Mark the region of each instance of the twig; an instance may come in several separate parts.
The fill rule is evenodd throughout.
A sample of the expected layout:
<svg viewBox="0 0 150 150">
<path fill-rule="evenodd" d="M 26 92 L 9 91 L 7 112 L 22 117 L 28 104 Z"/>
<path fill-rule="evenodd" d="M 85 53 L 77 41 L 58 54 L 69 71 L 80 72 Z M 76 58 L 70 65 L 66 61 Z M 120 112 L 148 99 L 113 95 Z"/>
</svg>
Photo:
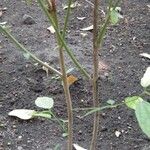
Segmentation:
<svg viewBox="0 0 150 150">
<path fill-rule="evenodd" d="M 42 61 L 33 54 L 27 50 L 24 46 L 17 41 L 6 29 L 1 26 L 0 27 L 0 32 L 3 32 L 16 46 L 23 52 L 28 54 L 29 56 L 29 58 L 31 58 L 43 66 L 47 68 L 51 71 L 57 74 L 61 77 L 62 76 L 61 72 L 60 72 L 52 67 L 50 66 L 46 63 Z"/>
</svg>

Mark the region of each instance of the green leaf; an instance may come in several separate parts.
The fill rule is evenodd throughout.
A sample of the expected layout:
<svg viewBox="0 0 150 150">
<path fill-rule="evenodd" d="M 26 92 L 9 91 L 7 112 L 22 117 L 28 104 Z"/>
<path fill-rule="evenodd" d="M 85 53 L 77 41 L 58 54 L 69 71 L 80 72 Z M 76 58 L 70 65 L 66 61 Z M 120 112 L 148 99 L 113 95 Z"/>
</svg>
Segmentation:
<svg viewBox="0 0 150 150">
<path fill-rule="evenodd" d="M 35 105 L 41 108 L 47 109 L 51 109 L 52 108 L 54 104 L 54 100 L 52 98 L 48 97 L 38 97 L 35 101 Z"/>
<path fill-rule="evenodd" d="M 68 120 L 60 119 L 59 120 L 64 123 L 68 123 Z"/>
<path fill-rule="evenodd" d="M 107 102 L 110 106 L 111 105 L 115 104 L 115 101 L 110 99 L 111 100 L 107 100 Z"/>
<path fill-rule="evenodd" d="M 110 19 L 111 23 L 115 25 L 116 24 L 117 24 L 120 18 L 123 18 L 123 16 L 118 12 L 122 10 L 121 9 L 120 7 L 116 7 L 116 9 L 111 8 L 110 12 L 111 10 L 110 15 Z"/>
<path fill-rule="evenodd" d="M 61 149 L 59 144 L 57 144 L 54 148 L 54 150 L 60 150 Z"/>
<path fill-rule="evenodd" d="M 150 86 L 150 67 L 148 67 L 145 72 L 141 80 L 141 86 L 145 88 Z"/>
<path fill-rule="evenodd" d="M 119 13 L 115 11 L 117 10 L 112 10 L 110 15 L 111 23 L 113 24 L 117 24 L 119 20 L 118 14 Z"/>
<path fill-rule="evenodd" d="M 50 113 L 44 112 L 37 112 L 32 116 L 36 117 L 34 116 L 38 117 L 42 117 L 46 118 L 51 119 L 51 117 L 52 117 Z"/>
<path fill-rule="evenodd" d="M 135 111 L 136 117 L 141 128 L 144 133 L 150 138 L 150 103 L 147 102 L 143 100 L 144 101 L 142 101 L 138 103 Z"/>
<path fill-rule="evenodd" d="M 75 68 L 71 68 L 67 70 L 66 73 L 67 74 L 71 73 Z"/>
<path fill-rule="evenodd" d="M 23 53 L 23 55 L 28 61 L 30 57 L 30 54 L 28 53 Z"/>
<path fill-rule="evenodd" d="M 128 107 L 135 110 L 138 103 L 143 101 L 143 99 L 141 97 L 137 96 L 131 96 L 133 97 L 129 97 L 125 98 L 125 103 L 127 106 Z"/>
<path fill-rule="evenodd" d="M 33 118 L 35 113 L 37 112 L 35 110 L 23 109 L 16 109 L 14 110 L 13 110 L 7 114 L 10 116 L 12 116 L 17 117 L 23 120 L 28 120 Z"/>
<path fill-rule="evenodd" d="M 64 133 L 63 132 L 62 137 L 67 137 L 68 135 L 68 133 Z"/>
<path fill-rule="evenodd" d="M 6 32 L 11 32 L 11 30 L 10 26 L 6 25 L 7 22 L 4 22 L 0 24 L 0 32 L 4 33 L 5 35 L 5 31 L 4 30 L 8 31 Z"/>
</svg>

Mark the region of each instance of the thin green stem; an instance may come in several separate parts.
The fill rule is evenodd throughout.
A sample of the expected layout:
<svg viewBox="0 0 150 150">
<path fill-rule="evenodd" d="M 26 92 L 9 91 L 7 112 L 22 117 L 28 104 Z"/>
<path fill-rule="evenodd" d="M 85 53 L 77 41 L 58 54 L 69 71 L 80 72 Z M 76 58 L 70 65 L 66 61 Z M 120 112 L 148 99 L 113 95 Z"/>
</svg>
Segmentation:
<svg viewBox="0 0 150 150">
<path fill-rule="evenodd" d="M 64 26 L 63 31 L 63 38 L 64 38 L 66 33 L 68 21 L 69 19 L 71 8 L 71 6 L 72 0 L 68 0 L 68 5 L 67 12 L 65 18 Z"/>
<path fill-rule="evenodd" d="M 109 105 L 101 107 L 95 108 L 91 110 L 81 117 L 82 118 L 83 118 L 94 113 L 99 112 L 105 109 L 115 108 L 121 105 L 124 105 L 124 103 L 120 103 L 120 104 L 113 105 Z"/>
<path fill-rule="evenodd" d="M 104 37 L 104 36 L 106 32 L 106 30 L 109 24 L 110 19 L 110 15 L 111 11 L 110 10 L 112 6 L 112 0 L 111 0 L 109 4 L 109 8 L 107 14 L 105 23 L 103 24 L 98 34 L 97 41 L 96 42 L 98 47 L 101 47 Z"/>
<path fill-rule="evenodd" d="M 71 48 L 70 50 L 66 43 L 64 39 L 57 28 L 54 21 L 53 20 L 51 16 L 45 7 L 45 6 L 42 0 L 38 0 L 38 2 L 48 18 L 54 28 L 56 32 L 57 36 L 61 42 L 66 51 L 72 60 L 73 62 L 82 74 L 89 79 L 90 79 L 90 76 L 82 66 L 77 60 L 71 50 Z"/>
<path fill-rule="evenodd" d="M 106 34 L 107 28 L 110 23 L 110 20 L 111 8 L 115 9 L 120 1 L 121 0 L 117 0 L 115 4 L 114 5 L 113 7 L 112 0 L 110 0 L 109 5 L 108 11 L 106 17 L 105 23 L 103 24 L 99 31 L 97 39 L 97 43 L 98 47 L 102 47 L 101 46 L 103 42 L 104 36 Z"/>
<path fill-rule="evenodd" d="M 42 61 L 29 51 L 21 44 L 7 31 L 4 27 L 0 26 L 0 32 L 4 33 L 19 49 L 24 53 L 30 55 L 28 57 L 34 60 L 38 63 L 47 68 L 51 71 L 57 74 L 61 77 L 62 76 L 61 72 L 60 72 L 52 67 L 50 66 L 46 63 Z"/>
<path fill-rule="evenodd" d="M 86 111 L 95 110 L 100 111 L 106 109 L 114 108 L 125 104 L 123 101 L 122 103 L 120 103 L 113 105 L 108 105 L 100 107 L 96 107 L 82 108 L 74 108 L 73 111 Z"/>
<path fill-rule="evenodd" d="M 139 93 L 139 96 L 143 96 L 146 95 L 150 96 L 150 93 L 148 91 L 144 90 L 140 95 Z"/>
<path fill-rule="evenodd" d="M 55 119 L 59 124 L 61 127 L 64 133 L 65 132 L 67 131 L 65 129 L 61 122 L 51 110 L 50 111 L 50 112 Z"/>
<path fill-rule="evenodd" d="M 145 94 L 149 96 L 150 96 L 150 93 L 147 91 L 145 91 Z"/>
</svg>

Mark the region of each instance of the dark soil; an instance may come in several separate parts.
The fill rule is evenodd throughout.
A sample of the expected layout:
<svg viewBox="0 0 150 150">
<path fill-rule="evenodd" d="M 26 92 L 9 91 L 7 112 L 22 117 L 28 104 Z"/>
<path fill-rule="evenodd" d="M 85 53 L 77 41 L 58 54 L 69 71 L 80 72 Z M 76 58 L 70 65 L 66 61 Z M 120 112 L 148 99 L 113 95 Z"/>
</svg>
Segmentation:
<svg viewBox="0 0 150 150">
<path fill-rule="evenodd" d="M 62 132 L 57 122 L 46 119 L 35 119 L 28 121 L 23 121 L 12 117 L 8 117 L 8 112 L 14 109 L 20 108 L 37 109 L 34 103 L 35 99 L 40 96 L 52 96 L 55 101 L 54 111 L 58 117 L 66 119 L 66 105 L 62 86 L 60 81 L 50 79 L 54 76 L 51 72 L 47 77 L 41 66 L 34 66 L 32 62 L 25 59 L 15 46 L 11 43 L 7 37 L 0 35 L 0 122 L 1 126 L 0 131 L 0 150 L 47 150 L 54 149 L 56 144 L 60 144 L 62 150 L 66 150 L 66 138 L 62 137 Z M 113 99 L 117 102 L 121 102 L 126 96 L 135 95 L 141 92 L 140 80 L 145 70 L 150 64 L 149 60 L 138 56 L 142 52 L 150 53 L 150 15 L 149 0 L 134 0 L 127 1 L 122 4 L 123 13 L 125 18 L 119 24 L 109 28 L 102 48 L 100 54 L 100 62 L 106 64 L 100 68 L 100 79 L 98 80 L 99 88 L 99 99 L 104 105 L 108 99 Z M 46 18 L 36 3 L 29 7 L 24 1 L 16 0 L 0 0 L 0 8 L 8 7 L 0 18 L 0 22 L 6 21 L 11 28 L 11 33 L 24 45 L 38 56 L 38 57 L 59 69 L 59 65 L 58 54 L 56 48 L 56 42 L 53 35 L 48 32 L 46 28 L 50 26 Z M 104 111 L 101 116 L 99 134 L 97 144 L 97 150 L 150 150 L 150 142 L 142 132 L 137 123 L 134 112 L 125 107 L 119 107 L 115 109 Z M 85 66 L 90 73 L 92 73 L 92 32 L 87 32 L 88 36 L 84 38 L 80 35 L 80 29 L 91 25 L 92 21 L 92 8 L 90 4 L 83 0 L 77 0 L 82 5 L 73 9 L 68 31 L 70 31 L 67 37 L 67 42 L 77 57 L 81 64 Z M 79 80 L 74 84 L 70 88 L 74 108 L 92 107 L 92 95 L 90 83 L 81 76 L 77 70 L 72 73 L 78 76 Z M 80 112 L 74 112 L 74 142 L 88 149 L 91 138 L 93 117 L 89 116 L 83 119 L 78 118 Z M 31 15 L 36 23 L 31 25 L 23 24 L 23 14 Z M 62 8 L 63 1 L 57 1 L 59 10 L 58 12 L 62 24 L 64 11 Z M 73 66 L 70 60 L 66 55 L 67 68 Z M 115 131 L 121 132 L 120 136 L 116 138 Z M 77 17 L 87 17 L 82 21 L 78 20 Z M 102 7 L 105 8 L 106 4 L 101 2 Z"/>
</svg>

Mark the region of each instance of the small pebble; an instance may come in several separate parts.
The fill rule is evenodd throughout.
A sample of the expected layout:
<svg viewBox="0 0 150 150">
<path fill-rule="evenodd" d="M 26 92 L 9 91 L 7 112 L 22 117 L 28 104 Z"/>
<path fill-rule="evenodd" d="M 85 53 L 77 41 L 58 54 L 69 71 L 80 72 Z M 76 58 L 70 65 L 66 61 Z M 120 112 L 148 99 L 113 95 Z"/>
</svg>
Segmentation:
<svg viewBox="0 0 150 150">
<path fill-rule="evenodd" d="M 23 16 L 23 23 L 27 25 L 31 25 L 36 23 L 32 17 L 26 14 Z"/>
<path fill-rule="evenodd" d="M 16 125 L 11 126 L 15 129 L 17 128 Z"/>
<path fill-rule="evenodd" d="M 19 141 L 21 138 L 22 140 L 22 136 L 18 136 Z"/>
<path fill-rule="evenodd" d="M 8 142 L 7 145 L 10 146 L 11 144 L 11 142 Z"/>
<path fill-rule="evenodd" d="M 18 150 L 23 150 L 23 147 L 22 146 L 18 146 L 17 149 Z"/>
<path fill-rule="evenodd" d="M 117 136 L 118 138 L 121 134 L 121 132 L 119 131 L 115 131 L 116 138 Z"/>
<path fill-rule="evenodd" d="M 79 129 L 78 134 L 81 135 L 82 133 L 81 129 L 80 131 Z"/>
</svg>

